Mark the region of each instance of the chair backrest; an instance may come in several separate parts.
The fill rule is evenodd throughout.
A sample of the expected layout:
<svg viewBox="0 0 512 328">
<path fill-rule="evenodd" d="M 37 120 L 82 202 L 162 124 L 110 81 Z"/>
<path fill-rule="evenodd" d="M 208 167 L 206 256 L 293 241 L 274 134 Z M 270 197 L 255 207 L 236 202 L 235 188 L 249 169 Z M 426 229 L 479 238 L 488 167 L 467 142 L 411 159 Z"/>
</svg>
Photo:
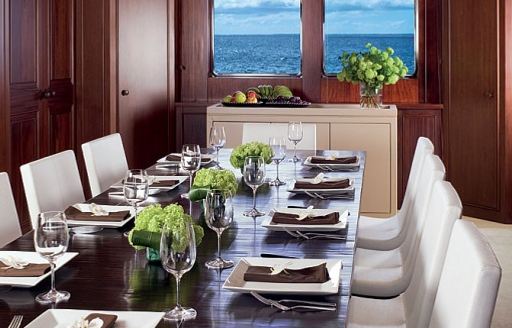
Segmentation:
<svg viewBox="0 0 512 328">
<path fill-rule="evenodd" d="M 486 328 L 490 327 L 499 287 L 501 276 L 501 267 L 491 247 L 485 238 L 471 222 L 458 220 L 454 226 L 450 240 L 430 320 L 429 328 L 448 328 L 452 327 L 465 328 Z"/>
<path fill-rule="evenodd" d="M 1 213 L 0 222 L 0 247 L 2 247 L 21 236 L 21 230 L 18 216 L 9 179 L 8 174 L 4 172 L 0 172 L 0 209 Z"/>
<path fill-rule="evenodd" d="M 257 141 L 268 144 L 269 138 L 274 137 L 284 138 L 287 142 L 287 149 L 293 149 L 293 144 L 288 139 L 288 123 L 243 123 L 243 134 L 242 143 Z M 316 124 L 312 123 L 303 123 L 303 138 L 300 143 L 297 144 L 297 149 L 302 150 L 317 150 L 316 139 Z"/>
<path fill-rule="evenodd" d="M 39 213 L 49 211 L 62 211 L 72 204 L 85 201 L 82 185 L 74 152 L 70 149 L 35 161 L 21 166 L 20 169 L 33 229 L 37 224 L 37 217 Z"/>
<path fill-rule="evenodd" d="M 128 166 L 126 157 L 120 133 L 116 133 L 82 144 L 82 149 L 88 177 L 91 193 L 93 197 L 108 189 L 110 186 L 119 181 L 125 176 Z"/>
<path fill-rule="evenodd" d="M 452 185 L 446 181 L 439 181 L 435 183 L 428 205 L 428 209 L 426 217 L 427 221 L 423 230 L 414 266 L 414 270 L 410 284 L 404 294 L 404 298 L 406 321 L 408 327 L 415 327 L 419 328 L 428 327 L 441 274 L 448 246 L 454 223 L 461 217 L 462 207 L 460 199 Z"/>
</svg>

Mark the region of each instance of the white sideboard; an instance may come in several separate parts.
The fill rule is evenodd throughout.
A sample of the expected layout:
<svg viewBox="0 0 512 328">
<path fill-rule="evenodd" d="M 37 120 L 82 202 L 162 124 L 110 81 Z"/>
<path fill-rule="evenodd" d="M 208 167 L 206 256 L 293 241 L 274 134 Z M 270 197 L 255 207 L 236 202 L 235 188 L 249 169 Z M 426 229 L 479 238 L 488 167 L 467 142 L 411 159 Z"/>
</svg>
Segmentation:
<svg viewBox="0 0 512 328">
<path fill-rule="evenodd" d="M 239 107 L 224 107 L 219 104 L 207 107 L 207 135 L 211 125 L 224 126 L 228 137 L 226 147 L 232 149 L 243 142 L 243 123 L 262 123 L 263 138 L 267 138 L 269 124 L 282 124 L 291 121 L 299 121 L 306 123 L 316 124 L 316 143 L 317 149 L 349 150 L 366 150 L 366 168 L 364 176 L 361 210 L 361 214 L 382 217 L 390 216 L 396 212 L 397 204 L 397 111 L 396 106 L 391 105 L 389 109 L 373 110 L 361 110 L 358 105 L 344 104 L 329 105 L 325 104 L 314 104 L 307 108 Z"/>
</svg>

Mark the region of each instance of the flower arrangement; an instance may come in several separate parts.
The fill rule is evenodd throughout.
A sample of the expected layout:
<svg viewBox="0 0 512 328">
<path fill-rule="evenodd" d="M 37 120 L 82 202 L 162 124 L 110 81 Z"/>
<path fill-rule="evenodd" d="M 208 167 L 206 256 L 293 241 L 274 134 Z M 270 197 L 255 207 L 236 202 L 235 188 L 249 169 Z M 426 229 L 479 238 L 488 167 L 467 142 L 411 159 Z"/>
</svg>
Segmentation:
<svg viewBox="0 0 512 328">
<path fill-rule="evenodd" d="M 361 84 L 361 107 L 380 107 L 380 99 L 375 99 L 376 95 L 380 93 L 384 85 L 395 84 L 408 73 L 408 69 L 401 59 L 397 56 L 393 56 L 394 50 L 388 47 L 386 50 L 381 50 L 369 43 L 366 46 L 367 51 L 349 53 L 345 52 L 339 57 L 342 65 L 342 70 L 337 75 L 338 80 Z"/>
<path fill-rule="evenodd" d="M 221 169 L 208 168 L 204 168 L 199 170 L 196 174 L 193 184 L 191 193 L 189 195 L 191 200 L 196 201 L 200 200 L 205 198 L 207 191 L 213 189 L 226 190 L 233 196 L 235 195 L 238 187 L 238 183 L 235 174 L 229 170 Z"/>
<path fill-rule="evenodd" d="M 259 142 L 250 142 L 238 146 L 233 150 L 230 158 L 230 162 L 233 167 L 238 168 L 242 168 L 244 165 L 245 158 L 252 156 L 262 156 L 266 164 L 270 164 L 273 155 L 273 151 L 271 147 L 267 144 Z"/>
</svg>

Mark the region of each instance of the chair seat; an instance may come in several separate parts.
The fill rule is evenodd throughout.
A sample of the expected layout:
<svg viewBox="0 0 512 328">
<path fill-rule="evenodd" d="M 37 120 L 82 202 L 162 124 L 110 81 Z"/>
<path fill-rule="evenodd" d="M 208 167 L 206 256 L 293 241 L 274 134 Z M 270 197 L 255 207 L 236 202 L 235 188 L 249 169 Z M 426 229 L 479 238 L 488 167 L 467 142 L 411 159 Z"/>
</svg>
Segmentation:
<svg viewBox="0 0 512 328">
<path fill-rule="evenodd" d="M 402 293 L 407 287 L 408 280 L 404 278 L 403 266 L 400 266 L 377 268 L 369 266 L 359 266 L 355 265 L 353 271 L 351 293 L 357 295 L 375 297 L 393 297 Z"/>
<path fill-rule="evenodd" d="M 356 248 L 354 259 L 354 267 L 368 267 L 376 269 L 384 268 L 388 268 L 399 267 L 403 265 L 404 260 L 399 249 L 395 249 L 388 251 L 384 251 L 372 250 L 360 248 Z"/>
<path fill-rule="evenodd" d="M 366 249 L 383 250 L 388 250 L 393 249 L 399 246 L 401 241 L 400 237 L 401 227 L 398 216 L 400 212 L 397 213 L 397 214 L 386 219 L 363 216 L 359 217 L 357 241 L 357 247 Z"/>
<path fill-rule="evenodd" d="M 352 296 L 349 303 L 348 322 L 347 327 L 352 328 L 369 328 L 373 327 L 388 328 L 406 328 L 406 322 L 405 311 L 403 298 L 401 295 L 392 299 L 375 299 Z"/>
</svg>

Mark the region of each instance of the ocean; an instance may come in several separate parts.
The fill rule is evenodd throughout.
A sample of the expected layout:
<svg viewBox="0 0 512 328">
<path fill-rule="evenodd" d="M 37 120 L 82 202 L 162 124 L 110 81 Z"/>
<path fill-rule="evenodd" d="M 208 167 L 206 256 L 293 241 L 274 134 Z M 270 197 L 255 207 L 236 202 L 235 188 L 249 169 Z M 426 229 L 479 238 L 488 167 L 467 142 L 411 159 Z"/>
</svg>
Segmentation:
<svg viewBox="0 0 512 328">
<path fill-rule="evenodd" d="M 301 70 L 301 55 L 300 36 L 292 34 L 278 34 L 274 35 L 215 35 L 214 46 L 214 71 L 219 74 L 299 74 Z M 400 56 L 409 69 L 409 74 L 413 74 L 415 70 L 414 34 L 327 34 L 325 38 L 325 48 L 324 57 L 325 73 L 334 74 L 341 70 L 339 57 L 343 51 L 362 51 L 368 41 L 380 49 L 390 47 L 394 49 L 396 55 Z"/>
</svg>

